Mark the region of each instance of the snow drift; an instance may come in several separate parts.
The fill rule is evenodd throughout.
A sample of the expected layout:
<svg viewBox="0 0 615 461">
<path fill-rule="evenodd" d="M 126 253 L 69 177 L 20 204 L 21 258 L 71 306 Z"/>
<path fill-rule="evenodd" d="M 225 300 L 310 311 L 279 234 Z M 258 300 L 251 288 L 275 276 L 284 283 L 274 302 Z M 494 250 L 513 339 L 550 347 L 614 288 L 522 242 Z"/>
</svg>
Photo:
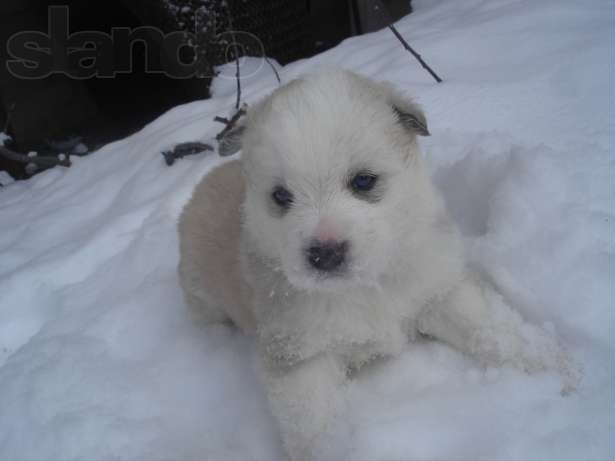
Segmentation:
<svg viewBox="0 0 615 461">
<path fill-rule="evenodd" d="M 585 377 L 577 393 L 562 398 L 558 376 L 547 373 L 529 376 L 512 369 L 481 369 L 472 360 L 441 344 L 425 341 L 410 345 L 400 358 L 380 363 L 363 372 L 348 390 L 353 406 L 322 447 L 323 459 L 384 460 L 612 460 L 615 453 L 615 363 L 615 161 L 615 93 L 612 89 L 615 6 L 611 1 L 514 0 L 415 1 L 415 13 L 399 22 L 398 29 L 446 81 L 437 86 L 387 30 L 347 40 L 335 49 L 280 69 L 284 81 L 321 66 L 339 65 L 374 78 L 389 80 L 414 95 L 427 111 L 432 137 L 421 142 L 433 175 L 465 237 L 472 262 L 528 320 L 553 328 L 583 366 Z M 234 101 L 234 81 L 220 77 L 214 84 L 215 98 L 175 108 L 136 134 L 75 162 L 71 169 L 55 169 L 0 189 L 0 460 L 44 460 L 276 460 L 282 457 L 277 433 L 255 375 L 251 340 L 226 327 L 201 328 L 189 322 L 175 272 L 178 260 L 176 222 L 181 209 L 199 179 L 222 160 L 211 154 L 188 157 L 167 168 L 159 152 L 184 141 L 209 140 L 221 129 L 212 117 L 230 114 Z M 278 84 L 266 65 L 244 79 L 244 99 L 253 103 Z"/>
</svg>

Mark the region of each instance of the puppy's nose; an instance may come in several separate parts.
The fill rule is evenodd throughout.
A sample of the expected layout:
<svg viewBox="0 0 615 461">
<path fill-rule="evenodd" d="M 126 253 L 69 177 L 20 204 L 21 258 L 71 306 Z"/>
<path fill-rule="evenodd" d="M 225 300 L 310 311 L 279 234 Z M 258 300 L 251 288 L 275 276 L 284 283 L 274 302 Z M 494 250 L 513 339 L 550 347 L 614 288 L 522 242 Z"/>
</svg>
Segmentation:
<svg viewBox="0 0 615 461">
<path fill-rule="evenodd" d="M 309 247 L 306 252 L 308 261 L 312 267 L 321 271 L 332 271 L 338 269 L 345 261 L 347 251 L 349 246 L 347 241 L 328 241 L 324 242 L 315 240 Z"/>
</svg>

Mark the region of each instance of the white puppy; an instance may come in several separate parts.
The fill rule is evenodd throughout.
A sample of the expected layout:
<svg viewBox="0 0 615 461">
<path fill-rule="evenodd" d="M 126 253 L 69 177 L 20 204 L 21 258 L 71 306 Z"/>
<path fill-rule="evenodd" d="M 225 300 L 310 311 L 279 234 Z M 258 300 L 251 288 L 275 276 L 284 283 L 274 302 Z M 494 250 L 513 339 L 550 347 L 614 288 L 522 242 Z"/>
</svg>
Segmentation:
<svg viewBox="0 0 615 461">
<path fill-rule="evenodd" d="M 465 267 L 460 241 L 431 182 L 418 149 L 416 136 L 429 134 L 424 115 L 416 105 L 388 86 L 346 71 L 326 71 L 289 83 L 249 110 L 244 125 L 230 133 L 221 147 L 228 152 L 243 146 L 242 160 L 226 163 L 207 176 L 196 189 L 180 220 L 180 279 L 188 304 L 209 322 L 230 320 L 246 332 L 255 332 L 272 411 L 278 420 L 284 444 L 292 460 L 313 459 L 313 443 L 342 408 L 341 390 L 349 371 L 376 357 L 396 355 L 419 332 L 438 338 L 490 365 L 511 364 L 527 371 L 556 369 L 572 375 L 567 358 L 550 335 L 526 323 L 471 275 Z"/>
</svg>

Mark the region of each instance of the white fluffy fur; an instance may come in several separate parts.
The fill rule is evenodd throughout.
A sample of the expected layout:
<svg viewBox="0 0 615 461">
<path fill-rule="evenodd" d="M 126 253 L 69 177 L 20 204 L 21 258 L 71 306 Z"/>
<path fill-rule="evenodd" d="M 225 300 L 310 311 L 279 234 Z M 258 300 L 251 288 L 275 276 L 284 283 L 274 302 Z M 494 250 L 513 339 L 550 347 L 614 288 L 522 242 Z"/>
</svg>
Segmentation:
<svg viewBox="0 0 615 461">
<path fill-rule="evenodd" d="M 421 109 L 388 86 L 345 71 L 327 71 L 292 82 L 249 110 L 241 141 L 244 150 L 241 161 L 231 161 L 210 173 L 195 191 L 179 222 L 181 248 L 180 279 L 188 304 L 208 322 L 231 320 L 248 333 L 256 333 L 267 391 L 289 456 L 292 460 L 313 459 L 312 445 L 343 407 L 340 389 L 346 381 L 349 369 L 355 369 L 374 357 L 397 355 L 417 332 L 433 336 L 491 365 L 511 364 L 528 371 L 555 369 L 565 372 L 570 386 L 575 379 L 565 355 L 550 334 L 523 322 L 520 316 L 466 270 L 459 238 L 425 169 L 412 126 L 400 120 L 399 113 L 408 114 L 425 124 Z M 350 241 L 348 269 L 344 274 L 328 277 L 317 274 L 305 261 L 305 246 L 315 235 Z M 378 173 L 381 199 L 373 204 L 350 194 L 347 185 L 351 173 L 363 169 Z M 293 192 L 295 199 L 290 211 L 282 215 L 271 200 L 271 190 L 280 183 Z"/>
</svg>

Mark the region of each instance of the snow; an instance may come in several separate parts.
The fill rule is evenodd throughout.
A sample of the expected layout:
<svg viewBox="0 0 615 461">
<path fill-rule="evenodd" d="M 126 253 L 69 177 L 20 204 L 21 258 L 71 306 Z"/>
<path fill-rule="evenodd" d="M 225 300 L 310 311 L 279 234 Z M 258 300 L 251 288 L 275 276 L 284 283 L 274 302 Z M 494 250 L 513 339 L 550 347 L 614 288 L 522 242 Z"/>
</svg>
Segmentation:
<svg viewBox="0 0 615 461">
<path fill-rule="evenodd" d="M 4 186 L 14 182 L 14 179 L 5 171 L 0 171 L 0 184 Z"/>
<path fill-rule="evenodd" d="M 13 139 L 9 135 L 2 131 L 0 131 L 0 146 L 4 146 L 6 143 L 11 141 Z"/>
<path fill-rule="evenodd" d="M 83 155 L 89 152 L 89 150 L 88 146 L 83 143 L 79 142 L 81 143 L 76 144 L 72 150 L 71 153 L 77 155 Z"/>
<path fill-rule="evenodd" d="M 584 369 L 584 379 L 577 392 L 562 398 L 559 378 L 550 372 L 529 376 L 510 368 L 483 370 L 471 359 L 442 344 L 425 341 L 410 345 L 401 357 L 369 367 L 348 387 L 349 410 L 321 443 L 321 460 L 568 460 L 611 461 L 615 455 L 615 334 L 615 93 L 612 89 L 615 6 L 612 1 L 532 0 L 414 0 L 415 12 L 396 26 L 446 82 L 437 86 L 387 30 L 347 40 L 329 52 L 280 68 L 283 82 L 322 66 L 339 65 L 396 84 L 412 93 L 426 110 L 432 136 L 421 141 L 433 175 L 465 237 L 472 262 L 528 320 L 553 329 Z M 209 143 L 221 127 L 212 118 L 231 114 L 235 96 L 229 79 L 214 82 L 214 98 L 174 108 L 138 133 L 73 162 L 71 169 L 57 168 L 0 188 L 0 459 L 13 461 L 44 460 L 282 460 L 279 438 L 256 374 L 252 340 L 226 327 L 201 328 L 191 323 L 184 307 L 175 271 L 178 260 L 176 221 L 197 180 L 222 161 L 211 154 L 186 157 L 168 168 L 159 153 L 180 142 L 200 140 Z M 243 75 L 243 99 L 253 103 L 278 85 L 268 65 Z"/>
</svg>

